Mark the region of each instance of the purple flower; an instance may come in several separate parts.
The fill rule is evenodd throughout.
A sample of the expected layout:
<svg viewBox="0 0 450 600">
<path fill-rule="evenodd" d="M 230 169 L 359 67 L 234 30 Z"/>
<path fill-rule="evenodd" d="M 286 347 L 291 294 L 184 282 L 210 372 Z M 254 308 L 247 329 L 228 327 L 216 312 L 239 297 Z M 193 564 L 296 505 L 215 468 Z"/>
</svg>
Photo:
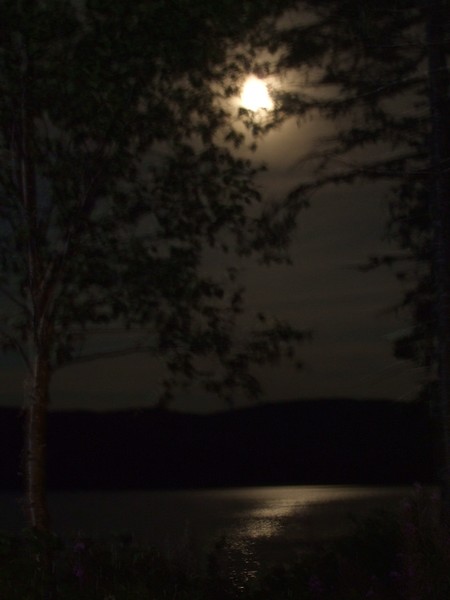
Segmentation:
<svg viewBox="0 0 450 600">
<path fill-rule="evenodd" d="M 405 536 L 411 538 L 415 537 L 417 533 L 417 528 L 414 524 L 410 522 L 406 522 L 403 528 Z"/>
<path fill-rule="evenodd" d="M 314 594 L 319 595 L 323 593 L 324 591 L 324 587 L 322 582 L 318 576 L 316 575 L 312 575 L 309 580 L 308 585 L 309 591 Z"/>
<path fill-rule="evenodd" d="M 413 505 L 410 499 L 405 499 L 402 504 L 403 509 L 406 513 L 410 513 L 412 511 L 413 507 Z"/>
<path fill-rule="evenodd" d="M 439 492 L 435 491 L 431 494 L 430 498 L 432 503 L 439 503 L 441 499 Z"/>
<path fill-rule="evenodd" d="M 76 578 L 81 582 L 84 578 L 85 572 L 81 564 L 76 564 L 73 569 L 73 573 Z"/>
<path fill-rule="evenodd" d="M 397 571 L 394 570 L 389 573 L 389 575 L 390 577 L 395 580 L 399 580 L 401 578 L 401 574 Z"/>
<path fill-rule="evenodd" d="M 75 543 L 73 548 L 74 552 L 84 552 L 86 548 L 86 547 L 85 543 L 80 540 Z"/>
</svg>

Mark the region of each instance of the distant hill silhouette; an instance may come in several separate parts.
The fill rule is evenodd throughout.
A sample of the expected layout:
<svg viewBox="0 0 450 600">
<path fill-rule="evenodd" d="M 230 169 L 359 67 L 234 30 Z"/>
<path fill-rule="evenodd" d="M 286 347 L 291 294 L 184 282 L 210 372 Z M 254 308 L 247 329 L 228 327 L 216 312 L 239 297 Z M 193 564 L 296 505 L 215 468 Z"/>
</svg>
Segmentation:
<svg viewBox="0 0 450 600">
<path fill-rule="evenodd" d="M 316 399 L 268 404 L 204 415 L 188 414 L 166 410 L 146 409 L 104 413 L 83 411 L 50 413 L 48 440 L 49 470 L 48 484 L 51 489 L 136 489 L 295 484 L 405 484 L 417 481 L 427 483 L 433 480 L 432 438 L 429 418 L 425 406 L 387 401 L 367 401 L 344 399 Z M 0 411 L 0 489 L 15 489 L 20 488 L 20 455 L 23 417 L 18 410 L 3 407 Z"/>
</svg>

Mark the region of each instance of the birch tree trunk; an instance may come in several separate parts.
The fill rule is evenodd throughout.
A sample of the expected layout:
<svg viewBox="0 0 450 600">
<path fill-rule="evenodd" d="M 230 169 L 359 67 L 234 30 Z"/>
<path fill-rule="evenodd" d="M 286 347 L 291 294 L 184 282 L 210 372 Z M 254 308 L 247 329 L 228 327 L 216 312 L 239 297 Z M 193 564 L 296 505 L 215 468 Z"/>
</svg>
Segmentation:
<svg viewBox="0 0 450 600">
<path fill-rule="evenodd" d="M 28 345 L 27 360 L 28 372 L 24 386 L 26 415 L 22 461 L 24 477 L 25 497 L 25 514 L 28 524 L 32 529 L 42 532 L 50 532 L 50 522 L 46 491 L 46 430 L 51 372 L 50 361 L 51 337 L 51 323 L 49 319 L 49 286 L 45 276 L 43 249 L 44 236 L 39 212 L 37 188 L 36 159 L 38 154 L 36 146 L 36 110 L 34 94 L 35 71 L 33 61 L 33 40 L 24 34 L 17 37 L 17 53 L 19 57 L 20 91 L 14 125 L 17 133 L 13 145 L 13 154 L 16 167 L 16 178 L 22 217 L 22 224 L 24 233 L 23 252 L 27 268 L 26 287 L 27 293 Z M 33 0 L 28 0 L 25 4 L 29 19 L 35 5 Z"/>
<path fill-rule="evenodd" d="M 42 532 L 50 532 L 50 521 L 46 489 L 46 449 L 47 415 L 49 399 L 49 388 L 51 373 L 48 355 L 43 352 L 39 352 L 35 359 L 32 372 L 28 375 L 25 387 L 26 418 L 25 429 L 24 452 L 25 500 L 25 514 L 28 524 L 35 530 Z"/>
</svg>

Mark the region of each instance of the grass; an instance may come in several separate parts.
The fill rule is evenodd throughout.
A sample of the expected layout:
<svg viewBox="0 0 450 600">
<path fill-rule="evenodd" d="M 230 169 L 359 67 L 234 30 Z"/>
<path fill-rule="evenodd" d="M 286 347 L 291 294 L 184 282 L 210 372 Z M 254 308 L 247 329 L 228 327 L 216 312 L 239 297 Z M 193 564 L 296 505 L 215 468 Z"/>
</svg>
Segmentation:
<svg viewBox="0 0 450 600">
<path fill-rule="evenodd" d="M 185 550 L 183 554 L 170 556 L 136 543 L 128 536 L 113 536 L 108 539 L 79 538 L 63 540 L 57 536 L 44 537 L 28 532 L 18 536 L 4 535 L 0 536 L 0 600 L 11 600 L 260 600 L 448 600 L 450 596 L 450 536 L 448 531 L 441 527 L 437 518 L 436 499 L 431 502 L 419 487 L 413 499 L 405 503 L 400 516 L 385 512 L 373 513 L 369 518 L 355 524 L 354 531 L 347 536 L 321 546 L 312 548 L 290 564 L 283 564 L 268 568 L 244 586 L 236 586 L 223 568 L 226 550 L 226 542 L 218 543 L 204 564 L 200 564 Z"/>
</svg>

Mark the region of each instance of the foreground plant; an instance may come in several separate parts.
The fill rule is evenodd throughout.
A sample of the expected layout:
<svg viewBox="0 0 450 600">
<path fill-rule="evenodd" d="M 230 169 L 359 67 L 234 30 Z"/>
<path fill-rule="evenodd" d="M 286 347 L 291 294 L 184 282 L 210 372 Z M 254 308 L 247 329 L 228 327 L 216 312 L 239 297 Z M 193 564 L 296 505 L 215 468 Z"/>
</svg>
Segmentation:
<svg viewBox="0 0 450 600">
<path fill-rule="evenodd" d="M 118 600 L 139 600 L 171 598 L 187 599 L 204 596 L 206 590 L 214 588 L 211 578 L 201 578 L 200 573 L 186 567 L 181 561 L 164 556 L 152 548 L 135 544 L 129 536 L 119 536 L 104 540 L 96 540 L 85 538 L 64 541 L 56 536 L 45 536 L 34 532 L 19 536 L 2 536 L 0 548 L 0 597 L 9 600 L 49 600 L 53 599 Z M 49 547 L 51 551 L 50 565 L 43 562 L 49 558 Z"/>
</svg>

